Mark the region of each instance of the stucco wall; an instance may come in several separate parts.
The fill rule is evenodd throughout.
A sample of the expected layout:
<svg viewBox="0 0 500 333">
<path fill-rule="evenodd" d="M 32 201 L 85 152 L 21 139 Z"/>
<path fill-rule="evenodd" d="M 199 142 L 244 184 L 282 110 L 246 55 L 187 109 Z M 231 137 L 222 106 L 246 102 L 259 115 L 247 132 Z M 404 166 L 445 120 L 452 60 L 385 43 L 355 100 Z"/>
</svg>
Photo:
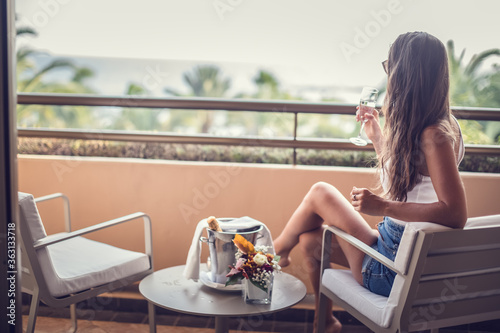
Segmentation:
<svg viewBox="0 0 500 333">
<path fill-rule="evenodd" d="M 374 171 L 369 169 L 337 167 L 304 167 L 300 166 L 181 162 L 129 159 L 83 158 L 36 156 L 20 156 L 18 161 L 19 173 L 19 190 L 39 196 L 61 191 L 70 198 L 73 229 L 78 229 L 100 222 L 138 211 L 143 211 L 151 216 L 153 223 L 153 239 L 156 270 L 171 266 L 184 264 L 197 222 L 203 218 L 213 215 L 219 217 L 237 217 L 247 215 L 266 223 L 273 235 L 277 236 L 311 185 L 318 181 L 325 181 L 334 185 L 347 197 L 353 185 L 359 187 L 373 187 L 376 182 Z M 463 173 L 462 177 L 467 191 L 469 216 L 476 216 L 500 213 L 500 175 L 490 174 Z M 91 238 L 133 250 L 143 250 L 142 223 L 137 222 L 96 233 Z M 62 209 L 59 202 L 40 204 L 40 211 L 48 234 L 63 231 Z M 285 270 L 299 277 L 310 287 L 300 251 L 296 249 L 292 253 L 293 264 Z M 203 245 L 202 262 L 208 255 L 208 249 Z M 366 217 L 373 226 L 380 218 Z"/>
</svg>

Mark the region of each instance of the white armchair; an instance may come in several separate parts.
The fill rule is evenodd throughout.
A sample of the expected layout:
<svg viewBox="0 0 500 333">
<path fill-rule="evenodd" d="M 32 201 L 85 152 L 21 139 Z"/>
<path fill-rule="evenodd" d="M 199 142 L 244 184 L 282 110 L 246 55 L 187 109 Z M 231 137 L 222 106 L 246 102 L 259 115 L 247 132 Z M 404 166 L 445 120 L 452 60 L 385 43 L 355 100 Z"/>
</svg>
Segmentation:
<svg viewBox="0 0 500 333">
<path fill-rule="evenodd" d="M 70 306 L 71 319 L 73 332 L 77 330 L 76 311 L 75 303 L 127 285 L 139 280 L 153 272 L 153 261 L 151 227 L 151 220 L 145 213 L 135 213 L 75 231 L 71 231 L 69 200 L 65 195 L 59 193 L 46 196 L 36 199 L 30 194 L 20 192 L 19 197 L 22 267 L 22 291 L 32 295 L 27 328 L 26 332 L 30 333 L 34 332 L 39 301 L 43 302 L 52 307 L 63 307 Z M 145 253 L 134 252 L 84 238 L 83 235 L 126 222 L 140 219 L 144 220 Z M 47 236 L 37 209 L 36 203 L 58 198 L 64 199 L 66 232 Z M 154 325 L 154 308 L 149 306 L 149 317 L 150 325 Z"/>
<path fill-rule="evenodd" d="M 362 242 L 335 227 L 329 227 L 324 231 L 322 269 L 320 288 L 319 331 L 324 332 L 327 299 L 329 298 L 375 332 L 408 332 L 424 330 L 438 331 L 440 327 L 445 327 L 496 319 L 500 319 L 500 215 L 494 215 L 469 219 L 463 230 L 452 229 L 431 223 L 408 223 L 406 227 L 394 262 L 390 260 Z M 331 249 L 331 238 L 333 234 L 344 239 L 397 273 L 390 295 L 386 297 L 375 294 L 357 283 L 348 270 L 331 269 L 329 257 Z"/>
</svg>

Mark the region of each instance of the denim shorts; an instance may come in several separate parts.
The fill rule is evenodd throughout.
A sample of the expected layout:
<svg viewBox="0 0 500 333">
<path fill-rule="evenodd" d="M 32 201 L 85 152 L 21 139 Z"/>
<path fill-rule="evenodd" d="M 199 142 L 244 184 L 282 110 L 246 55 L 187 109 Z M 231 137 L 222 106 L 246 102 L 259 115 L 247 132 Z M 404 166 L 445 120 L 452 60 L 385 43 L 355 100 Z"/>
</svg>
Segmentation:
<svg viewBox="0 0 500 333">
<path fill-rule="evenodd" d="M 363 284 L 366 288 L 375 293 L 381 295 L 388 297 L 389 295 L 396 275 L 397 274 L 368 255 L 365 255 L 362 265 L 362 270 Z M 396 223 L 388 217 L 384 217 L 383 221 L 378 224 L 377 227 L 380 234 L 376 243 L 372 245 L 372 248 L 391 260 L 394 261 L 405 226 Z"/>
</svg>

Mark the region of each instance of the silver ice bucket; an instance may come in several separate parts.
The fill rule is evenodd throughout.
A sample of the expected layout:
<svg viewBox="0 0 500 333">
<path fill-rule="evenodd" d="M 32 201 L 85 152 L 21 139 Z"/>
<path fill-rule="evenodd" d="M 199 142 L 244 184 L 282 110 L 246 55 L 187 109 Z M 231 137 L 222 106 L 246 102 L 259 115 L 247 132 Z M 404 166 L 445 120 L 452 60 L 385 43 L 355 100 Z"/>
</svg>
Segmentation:
<svg viewBox="0 0 500 333">
<path fill-rule="evenodd" d="M 211 280 L 216 283 L 225 284 L 228 278 L 226 276 L 229 271 L 229 265 L 234 265 L 236 261 L 235 256 L 237 249 L 232 240 L 234 239 L 235 234 L 240 234 L 254 245 L 259 237 L 258 238 L 258 233 L 262 230 L 263 226 L 261 225 L 246 227 L 233 228 L 224 226 L 224 222 L 228 222 L 234 219 L 232 218 L 219 218 L 220 226 L 223 232 L 219 232 L 206 228 L 208 238 L 202 237 L 200 241 L 208 243 L 209 247 L 210 259 L 209 269 L 211 274 Z"/>
</svg>

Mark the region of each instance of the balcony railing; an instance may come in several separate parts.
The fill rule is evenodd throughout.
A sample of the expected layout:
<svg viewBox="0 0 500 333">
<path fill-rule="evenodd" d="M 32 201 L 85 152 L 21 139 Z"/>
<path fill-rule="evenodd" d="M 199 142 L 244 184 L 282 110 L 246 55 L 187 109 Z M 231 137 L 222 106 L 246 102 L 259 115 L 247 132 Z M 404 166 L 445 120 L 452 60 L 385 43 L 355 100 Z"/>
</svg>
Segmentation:
<svg viewBox="0 0 500 333">
<path fill-rule="evenodd" d="M 159 108 L 197 110 L 218 110 L 289 113 L 294 114 L 293 138 L 274 139 L 258 137 L 236 137 L 205 135 L 182 135 L 167 133 L 153 133 L 134 131 L 62 129 L 18 128 L 18 135 L 22 137 L 37 137 L 94 140 L 104 140 L 138 142 L 176 143 L 183 144 L 222 145 L 289 148 L 293 149 L 293 163 L 296 163 L 296 149 L 323 149 L 369 151 L 373 150 L 373 146 L 369 144 L 363 147 L 353 145 L 346 139 L 313 139 L 297 137 L 298 119 L 299 114 L 329 114 L 354 115 L 356 104 L 324 103 L 312 103 L 296 101 L 271 101 L 207 98 L 164 98 L 121 96 L 102 96 L 88 95 L 20 93 L 18 97 L 18 104 L 51 105 L 98 106 L 146 108 Z M 500 108 L 492 108 L 452 107 L 453 113 L 457 119 L 500 121 Z M 500 146 L 490 145 L 466 145 L 467 154 L 478 154 L 500 156 Z"/>
</svg>

